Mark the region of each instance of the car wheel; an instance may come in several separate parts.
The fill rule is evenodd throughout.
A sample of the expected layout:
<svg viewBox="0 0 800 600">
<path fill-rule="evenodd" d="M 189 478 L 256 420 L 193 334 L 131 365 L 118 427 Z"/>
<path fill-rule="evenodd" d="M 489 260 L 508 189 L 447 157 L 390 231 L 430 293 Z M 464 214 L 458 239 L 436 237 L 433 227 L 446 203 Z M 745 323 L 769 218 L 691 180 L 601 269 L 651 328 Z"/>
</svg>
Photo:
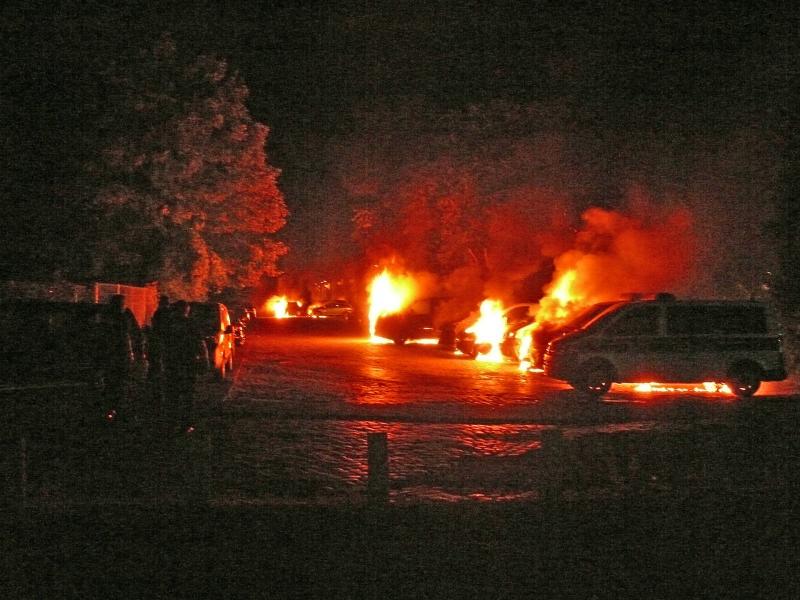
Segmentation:
<svg viewBox="0 0 800 600">
<path fill-rule="evenodd" d="M 610 390 L 614 377 L 614 370 L 611 365 L 604 361 L 602 362 L 594 362 L 586 364 L 581 367 L 581 376 L 570 384 L 577 390 L 584 395 L 594 398 L 599 398 Z"/>
<path fill-rule="evenodd" d="M 398 337 L 393 340 L 396 345 L 401 346 L 405 344 L 406 340 L 407 339 L 400 337 Z"/>
<path fill-rule="evenodd" d="M 728 378 L 726 382 L 736 396 L 741 398 L 750 397 L 759 389 L 761 382 L 761 370 L 756 364 L 750 363 L 740 363 L 733 366 L 729 371 Z"/>
</svg>

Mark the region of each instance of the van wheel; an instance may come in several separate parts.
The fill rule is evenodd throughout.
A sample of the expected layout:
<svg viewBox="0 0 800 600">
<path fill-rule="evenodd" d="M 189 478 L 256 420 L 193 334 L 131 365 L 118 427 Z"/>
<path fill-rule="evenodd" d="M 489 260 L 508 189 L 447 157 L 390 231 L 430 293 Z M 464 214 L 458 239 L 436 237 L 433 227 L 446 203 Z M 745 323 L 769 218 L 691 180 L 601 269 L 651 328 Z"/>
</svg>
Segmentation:
<svg viewBox="0 0 800 600">
<path fill-rule="evenodd" d="M 572 383 L 572 386 L 581 393 L 594 398 L 598 398 L 608 392 L 613 382 L 614 376 L 614 369 L 609 363 L 603 361 L 599 362 L 593 362 L 582 365 L 580 370 L 581 374 L 579 378 Z"/>
<path fill-rule="evenodd" d="M 752 396 L 759 388 L 761 383 L 761 369 L 755 363 L 738 363 L 729 370 L 727 384 L 737 397 L 743 398 Z"/>
</svg>

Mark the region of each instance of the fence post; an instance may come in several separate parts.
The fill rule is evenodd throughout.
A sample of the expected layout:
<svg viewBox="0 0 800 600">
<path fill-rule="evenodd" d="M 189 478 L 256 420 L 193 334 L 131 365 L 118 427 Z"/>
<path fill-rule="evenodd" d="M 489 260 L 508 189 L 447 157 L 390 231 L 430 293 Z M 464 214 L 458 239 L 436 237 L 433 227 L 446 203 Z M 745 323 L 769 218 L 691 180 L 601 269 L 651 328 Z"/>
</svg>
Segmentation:
<svg viewBox="0 0 800 600">
<path fill-rule="evenodd" d="M 368 433 L 368 480 L 367 487 L 368 501 L 372 504 L 383 504 L 388 502 L 389 498 L 389 475 L 388 458 L 389 460 L 387 432 L 377 432 L 375 433 Z"/>
</svg>

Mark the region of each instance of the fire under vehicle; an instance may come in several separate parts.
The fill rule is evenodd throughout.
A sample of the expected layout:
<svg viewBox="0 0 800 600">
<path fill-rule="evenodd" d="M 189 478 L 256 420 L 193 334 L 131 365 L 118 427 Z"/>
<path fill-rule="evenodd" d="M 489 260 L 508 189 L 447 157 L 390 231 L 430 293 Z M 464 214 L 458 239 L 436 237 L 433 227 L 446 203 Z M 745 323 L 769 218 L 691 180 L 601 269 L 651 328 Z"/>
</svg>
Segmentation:
<svg viewBox="0 0 800 600">
<path fill-rule="evenodd" d="M 713 381 L 726 383 L 738 397 L 749 397 L 757 391 L 762 381 L 779 381 L 787 378 L 780 337 L 776 330 L 776 324 L 765 304 L 753 301 L 699 300 L 678 300 L 668 294 L 661 294 L 653 300 L 619 302 L 606 310 L 577 330 L 549 342 L 544 357 L 544 372 L 549 376 L 569 382 L 576 390 L 590 396 L 599 397 L 606 393 L 613 383 L 648 381 L 673 382 Z"/>
<path fill-rule="evenodd" d="M 438 343 L 442 332 L 441 328 L 436 321 L 436 310 L 445 299 L 436 297 L 420 299 L 401 311 L 381 316 L 376 322 L 375 334 L 379 337 L 394 341 L 398 346 L 410 341 L 420 342 L 421 341 Z"/>
</svg>

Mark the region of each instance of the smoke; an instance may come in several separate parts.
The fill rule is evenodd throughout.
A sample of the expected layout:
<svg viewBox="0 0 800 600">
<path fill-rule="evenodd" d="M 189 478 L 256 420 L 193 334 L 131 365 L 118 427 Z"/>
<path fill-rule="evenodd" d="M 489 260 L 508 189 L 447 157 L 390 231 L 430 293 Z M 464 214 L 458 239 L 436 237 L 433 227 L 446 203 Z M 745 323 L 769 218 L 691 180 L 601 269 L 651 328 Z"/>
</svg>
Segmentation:
<svg viewBox="0 0 800 600">
<path fill-rule="evenodd" d="M 575 237 L 574 247 L 554 258 L 555 273 L 540 304 L 539 321 L 559 320 L 590 304 L 638 294 L 649 295 L 664 291 L 681 292 L 690 288 L 696 253 L 691 213 L 684 207 L 660 208 L 639 200 L 631 214 L 594 207 L 585 211 L 582 216 L 583 225 Z"/>
</svg>

